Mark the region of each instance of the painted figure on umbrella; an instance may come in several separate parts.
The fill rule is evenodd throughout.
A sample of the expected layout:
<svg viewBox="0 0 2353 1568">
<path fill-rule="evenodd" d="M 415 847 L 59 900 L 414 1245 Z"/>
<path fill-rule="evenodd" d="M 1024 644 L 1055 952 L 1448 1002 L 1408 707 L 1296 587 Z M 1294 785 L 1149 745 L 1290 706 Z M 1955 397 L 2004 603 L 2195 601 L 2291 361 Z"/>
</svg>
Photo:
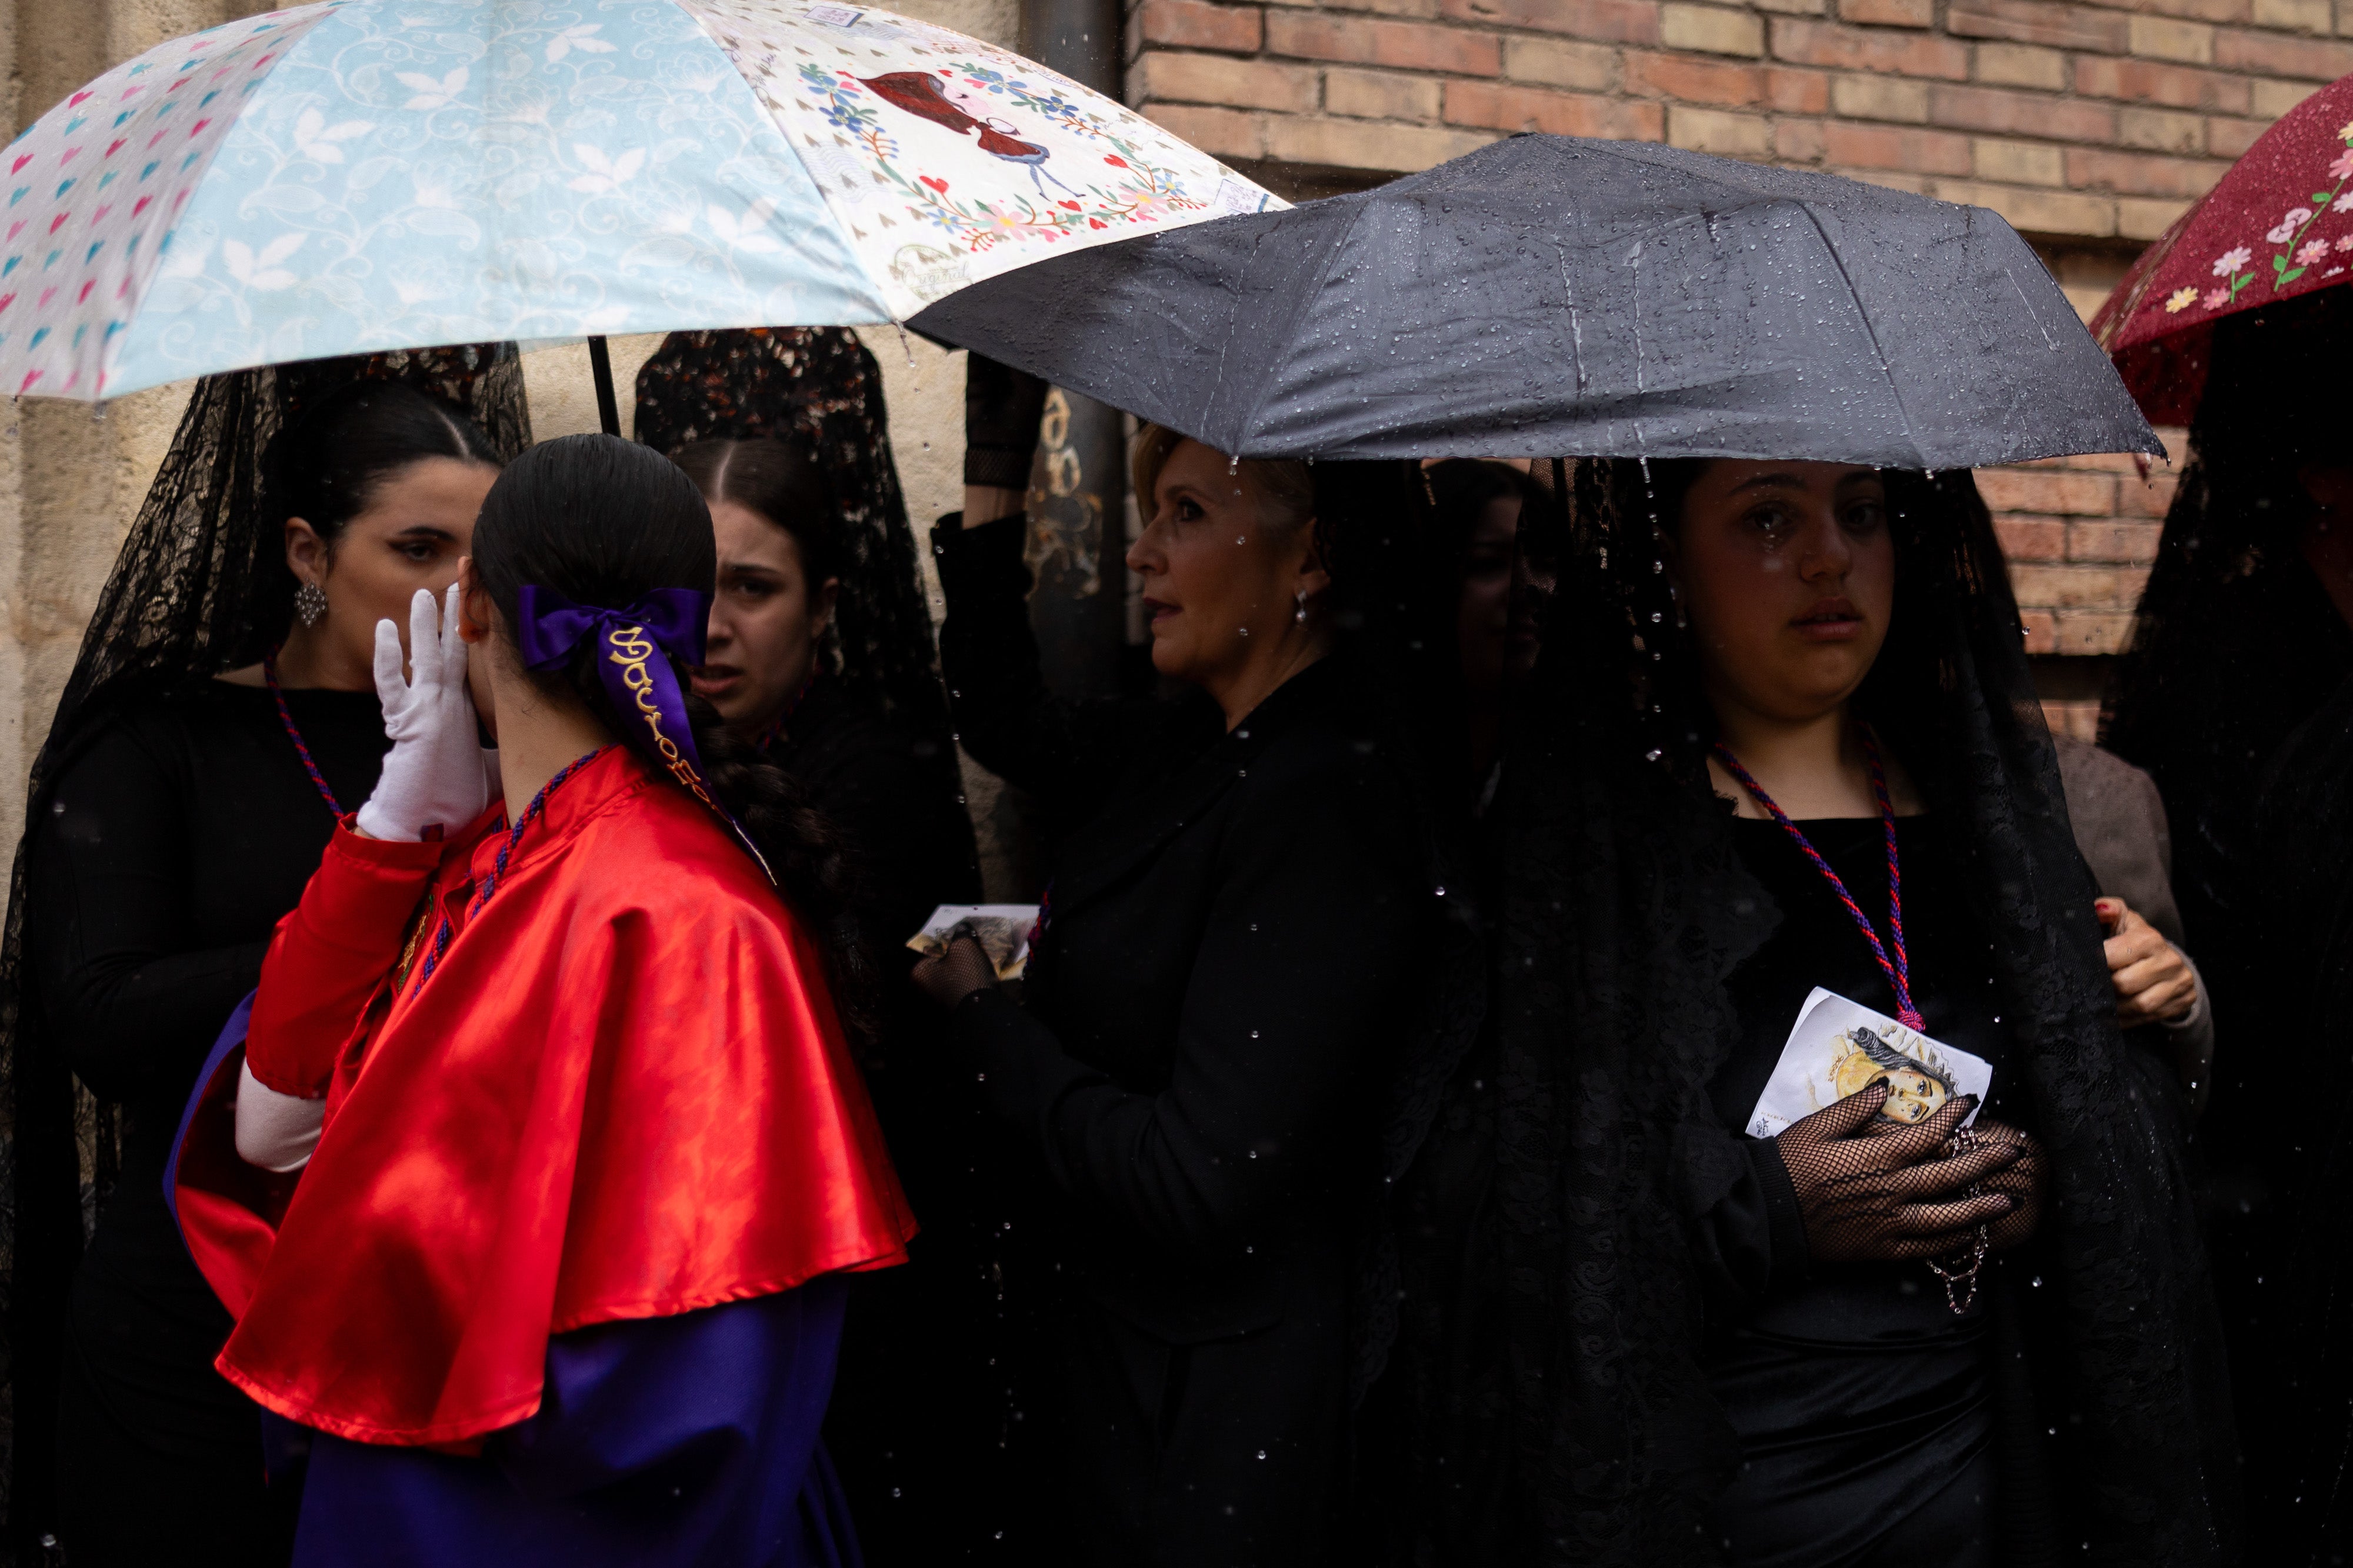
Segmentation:
<svg viewBox="0 0 2353 1568">
<path fill-rule="evenodd" d="M 1043 146 L 1018 139 L 1011 123 L 983 112 L 992 106 L 949 82 L 922 72 L 902 71 L 859 80 L 888 102 L 959 134 L 976 133 L 980 149 L 1004 160 L 1027 165 L 1042 196 L 1044 183 L 1050 181 L 1071 195 L 1079 195 L 1044 170 L 1050 152 Z"/>
</svg>

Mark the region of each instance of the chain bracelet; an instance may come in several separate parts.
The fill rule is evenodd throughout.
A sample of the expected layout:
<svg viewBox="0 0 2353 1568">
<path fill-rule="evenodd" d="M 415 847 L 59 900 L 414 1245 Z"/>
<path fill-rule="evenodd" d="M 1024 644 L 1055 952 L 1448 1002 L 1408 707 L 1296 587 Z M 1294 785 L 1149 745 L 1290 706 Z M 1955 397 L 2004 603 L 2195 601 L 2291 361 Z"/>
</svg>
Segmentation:
<svg viewBox="0 0 2353 1568">
<path fill-rule="evenodd" d="M 1978 1289 L 1980 1273 L 1990 1248 L 1988 1224 L 1979 1223 L 1965 1265 L 1958 1261 L 1965 1255 L 1957 1253 L 1946 1259 L 1927 1259 L 1927 1267 L 1943 1284 L 1949 1310 L 1957 1316 L 1966 1314 L 1973 1304 Z M 1950 1142 L 1955 1156 L 1968 1153 L 1983 1141 L 1976 1131 L 1966 1127 L 1957 1130 Z M 1983 1184 L 1972 1183 L 1962 1196 L 1974 1199 L 1983 1194 Z M 1965 1286 L 1968 1294 L 1957 1297 L 1956 1291 Z"/>
</svg>

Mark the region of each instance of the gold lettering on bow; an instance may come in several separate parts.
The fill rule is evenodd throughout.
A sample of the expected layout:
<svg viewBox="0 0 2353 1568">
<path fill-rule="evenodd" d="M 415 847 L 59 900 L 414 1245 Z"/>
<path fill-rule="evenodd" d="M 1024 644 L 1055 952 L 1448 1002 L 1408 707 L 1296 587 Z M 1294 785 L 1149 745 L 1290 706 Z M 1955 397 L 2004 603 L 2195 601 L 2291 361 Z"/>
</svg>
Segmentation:
<svg viewBox="0 0 2353 1568">
<path fill-rule="evenodd" d="M 640 626 L 607 627 L 608 658 L 620 668 L 622 679 L 665 765 L 681 784 L 712 810 L 718 810 L 691 761 L 682 754 L 677 742 L 664 732 L 661 712 L 653 696 L 654 679 L 648 666 L 658 651 Z"/>
</svg>

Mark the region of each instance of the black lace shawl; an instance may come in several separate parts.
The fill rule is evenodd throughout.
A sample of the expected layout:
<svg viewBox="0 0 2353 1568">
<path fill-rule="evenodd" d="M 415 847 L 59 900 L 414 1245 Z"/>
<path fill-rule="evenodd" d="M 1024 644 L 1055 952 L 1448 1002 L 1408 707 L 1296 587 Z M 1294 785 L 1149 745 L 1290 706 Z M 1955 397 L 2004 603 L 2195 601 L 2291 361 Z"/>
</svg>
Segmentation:
<svg viewBox="0 0 2353 1568">
<path fill-rule="evenodd" d="M 2263 1263 L 2272 1275 L 2263 1320 L 2239 1346 L 2242 1405 L 2260 1412 L 2261 1428 L 2247 1432 L 2252 1533 L 2262 1562 L 2292 1568 L 2344 1563 L 2353 1552 L 2353 1211 L 2342 1199 L 2353 1179 L 2353 1129 L 2335 1068 L 2353 1056 L 2353 682 L 2348 682 L 2276 754 L 2257 810 L 2250 871 L 2263 893 L 2253 912 L 2253 940 L 2263 955 L 2263 986 L 2230 1038 L 2247 1058 L 2248 1107 L 2268 1109 L 2267 1173 L 2281 1193 L 2282 1235 Z M 2287 1055 L 2326 1065 L 2319 1074 L 2280 1072 Z"/>
<path fill-rule="evenodd" d="M 253 663 L 276 646 L 289 626 L 295 582 L 284 561 L 282 531 L 262 492 L 270 442 L 312 401 L 353 379 L 401 379 L 469 409 L 501 454 L 511 458 L 531 443 L 521 363 L 512 343 L 460 346 L 262 367 L 201 379 L 100 595 L 28 784 L 26 841 L 46 810 L 52 784 L 119 706 L 161 687 Z M 7 1269 L 8 1479 L 12 1533 L 22 1536 L 47 1504 L 55 1380 L 66 1291 L 83 1244 L 114 1180 L 120 1137 L 113 1108 L 92 1101 L 41 1034 L 37 1010 L 24 1010 L 21 956 L 26 855 L 21 840 L 16 856 L 0 967 L 0 1094 L 5 1097 L 6 1143 L 0 1150 L 0 1267 Z"/>
<path fill-rule="evenodd" d="M 755 328 L 671 333 L 640 370 L 636 385 L 635 438 L 667 454 L 702 439 L 773 437 L 807 443 L 833 496 L 839 523 L 840 589 L 828 642 L 828 671 L 902 721 L 944 738 L 948 730 L 945 699 L 938 675 L 933 620 L 924 603 L 912 533 L 891 447 L 881 371 L 855 333 L 842 328 Z"/>
<path fill-rule="evenodd" d="M 2308 505 L 2296 473 L 2305 462 L 2342 462 L 2353 405 L 2341 368 L 2353 346 L 2353 293 L 2337 289 L 2228 319 L 2215 331 L 2211 374 L 2190 433 L 2191 458 L 2179 485 L 2110 698 L 2103 743 L 2153 775 L 2167 805 L 2175 854 L 2174 880 L 2188 944 L 2207 974 L 2222 1030 L 2244 1012 L 2245 971 L 2256 956 L 2242 939 L 2253 928 L 2261 889 L 2245 882 L 2259 782 L 2275 751 L 2353 672 L 2353 637 L 2299 552 Z M 2228 1071 L 2200 1136 L 2242 1142 Z M 2259 1109 L 2246 1135 L 2262 1138 L 2271 1118 Z"/>
<path fill-rule="evenodd" d="M 1727 816 L 1704 783 L 1707 720 L 1660 563 L 1643 476 L 1633 463 L 1584 462 L 1574 471 L 1550 639 L 1495 807 L 1493 1030 L 1456 1079 L 1409 1187 L 1402 1402 L 1411 1410 L 1405 1558 L 1432 1563 L 1670 1565 L 1717 1561 L 1706 1516 L 1736 1451 L 1698 1361 L 1704 1310 L 1683 1227 L 1726 1183 L 1705 1166 L 1715 1124 L 1706 1089 L 1736 1034 L 1725 978 L 1768 934 L 1777 913 L 1733 851 Z M 2087 875 L 2074 848 L 1991 527 L 1969 475 L 1890 476 L 1900 549 L 1896 624 L 1859 704 L 1918 779 L 1972 884 L 2042 1138 L 2054 1157 L 2053 1199 L 2039 1249 L 2034 1375 L 2071 1561 L 2172 1564 L 2228 1562 L 2235 1542 L 2235 1451 L 2181 1150 L 2179 1100 L 2164 1064 L 2128 1053 L 2116 1029 Z"/>
<path fill-rule="evenodd" d="M 1424 1144 L 1447 1082 L 1472 1047 L 1485 1018 L 1484 962 L 1467 840 L 1455 622 L 1461 576 L 1460 550 L 1446 531 L 1431 488 L 1417 464 L 1377 460 L 1322 464 L 1314 468 L 1317 548 L 1333 578 L 1335 652 L 1351 667 L 1360 745 L 1377 749 L 1400 779 L 1408 803 L 1397 818 L 1433 898 L 1412 1021 L 1377 1103 L 1376 1158 L 1360 1213 L 1350 1326 L 1350 1399 L 1359 1413 L 1387 1367 L 1400 1333 L 1401 1262 L 1395 1204 L 1399 1185 Z M 1387 1513 L 1378 1507 L 1367 1512 L 1366 1529 Z M 1361 1476 L 1367 1487 L 1388 1479 Z"/>
</svg>

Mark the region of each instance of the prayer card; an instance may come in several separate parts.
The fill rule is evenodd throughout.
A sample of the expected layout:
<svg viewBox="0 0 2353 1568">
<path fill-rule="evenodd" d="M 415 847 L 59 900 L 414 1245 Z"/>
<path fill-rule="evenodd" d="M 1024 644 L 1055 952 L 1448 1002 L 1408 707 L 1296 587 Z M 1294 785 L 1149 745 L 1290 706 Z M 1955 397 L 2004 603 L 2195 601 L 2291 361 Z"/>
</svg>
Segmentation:
<svg viewBox="0 0 2353 1568">
<path fill-rule="evenodd" d="M 1773 1138 L 1792 1123 L 1876 1083 L 1885 1083 L 1891 1091 L 1880 1116 L 1906 1125 L 1924 1121 L 1953 1097 L 1974 1094 L 1982 1102 L 1991 1081 L 1991 1064 L 1910 1029 L 1900 1022 L 1818 986 L 1810 994 L 1746 1129 L 1749 1136 Z M 1975 1120 L 1974 1109 L 1963 1125 Z"/>
<path fill-rule="evenodd" d="M 970 906 L 946 905 L 938 907 L 905 945 L 928 956 L 943 952 L 959 924 L 968 929 L 994 964 L 1000 983 L 1019 979 L 1026 969 L 1030 940 L 1039 921 L 1039 905 L 986 904 Z"/>
</svg>

